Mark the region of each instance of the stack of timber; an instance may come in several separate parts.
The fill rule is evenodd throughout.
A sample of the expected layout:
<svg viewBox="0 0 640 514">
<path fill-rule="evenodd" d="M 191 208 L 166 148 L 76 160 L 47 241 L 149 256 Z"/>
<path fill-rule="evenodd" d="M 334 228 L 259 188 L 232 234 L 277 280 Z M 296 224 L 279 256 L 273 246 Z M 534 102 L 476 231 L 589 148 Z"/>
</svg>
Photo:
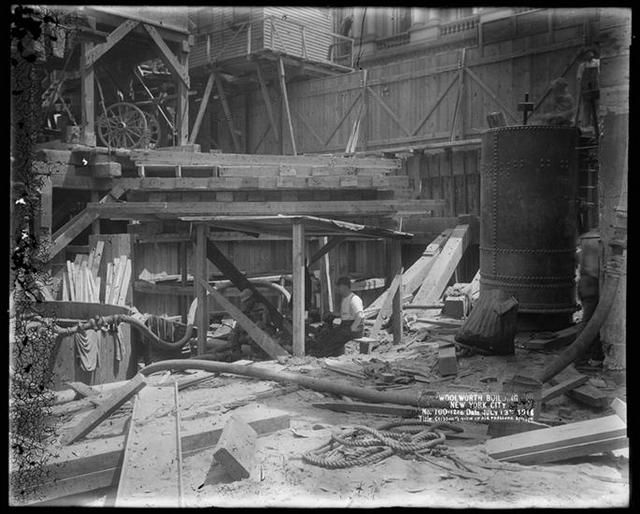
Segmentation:
<svg viewBox="0 0 640 514">
<path fill-rule="evenodd" d="M 100 291 L 101 279 L 98 274 L 102 255 L 104 247 L 104 242 L 100 241 L 91 251 L 89 255 L 84 255 L 78 254 L 73 262 L 67 260 L 66 265 L 67 272 L 63 272 L 62 289 L 62 300 L 93 303 L 100 303 Z"/>
<path fill-rule="evenodd" d="M 107 265 L 107 269 L 105 285 L 105 299 L 104 303 L 115 305 L 125 305 L 127 293 L 131 279 L 132 267 L 131 261 L 127 256 L 123 255 L 114 259 L 114 262 Z"/>
</svg>

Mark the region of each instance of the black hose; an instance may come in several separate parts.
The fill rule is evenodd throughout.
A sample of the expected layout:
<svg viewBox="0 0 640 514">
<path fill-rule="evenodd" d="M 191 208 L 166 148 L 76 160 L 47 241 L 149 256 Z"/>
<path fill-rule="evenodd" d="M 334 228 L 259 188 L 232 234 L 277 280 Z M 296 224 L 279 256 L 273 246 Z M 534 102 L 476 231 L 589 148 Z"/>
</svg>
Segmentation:
<svg viewBox="0 0 640 514">
<path fill-rule="evenodd" d="M 544 369 L 539 379 L 543 383 L 548 381 L 559 373 L 573 362 L 586 351 L 599 332 L 610 311 L 613 304 L 620 280 L 620 268 L 623 261 L 619 256 L 613 256 L 610 261 L 606 271 L 606 281 L 603 292 L 599 300 L 593 315 L 586 324 L 574 342 L 548 366 Z"/>
</svg>

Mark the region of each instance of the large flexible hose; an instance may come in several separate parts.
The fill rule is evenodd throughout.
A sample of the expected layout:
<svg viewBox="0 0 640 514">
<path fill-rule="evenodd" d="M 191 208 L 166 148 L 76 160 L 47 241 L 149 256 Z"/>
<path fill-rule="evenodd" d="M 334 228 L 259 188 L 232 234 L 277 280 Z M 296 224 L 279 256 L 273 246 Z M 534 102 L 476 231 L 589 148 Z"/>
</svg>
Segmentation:
<svg viewBox="0 0 640 514">
<path fill-rule="evenodd" d="M 157 362 L 147 366 L 140 371 L 143 375 L 147 376 L 158 371 L 194 369 L 220 373 L 228 373 L 246 376 L 283 383 L 294 383 L 318 391 L 358 398 L 371 402 L 385 402 L 403 405 L 410 405 L 418 408 L 429 407 L 448 407 L 449 403 L 420 393 L 415 394 L 387 391 L 378 391 L 337 382 L 333 380 L 314 378 L 282 371 L 274 371 L 257 367 L 197 359 L 177 359 Z"/>
<path fill-rule="evenodd" d="M 599 332 L 610 311 L 614 301 L 620 280 L 621 270 L 625 260 L 620 256 L 612 256 L 605 271 L 606 279 L 602 295 L 601 295 L 593 315 L 573 343 L 549 365 L 544 369 L 539 379 L 543 383 L 548 381 L 559 373 L 573 362 L 586 351 Z"/>
</svg>

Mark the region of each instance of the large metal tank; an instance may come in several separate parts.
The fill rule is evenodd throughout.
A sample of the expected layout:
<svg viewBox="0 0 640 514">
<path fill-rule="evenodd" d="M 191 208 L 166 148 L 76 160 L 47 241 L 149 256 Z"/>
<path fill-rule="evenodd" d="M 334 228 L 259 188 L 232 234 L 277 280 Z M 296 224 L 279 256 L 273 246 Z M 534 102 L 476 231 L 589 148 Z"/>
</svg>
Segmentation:
<svg viewBox="0 0 640 514">
<path fill-rule="evenodd" d="M 519 325 L 521 329 L 556 330 L 568 325 L 576 308 L 575 279 L 575 258 L 577 231 L 576 207 L 577 187 L 577 130 L 572 128 L 541 126 L 512 126 L 487 130 L 483 135 L 482 146 L 480 252 L 480 293 L 490 289 L 500 289 L 513 295 L 519 302 Z"/>
</svg>

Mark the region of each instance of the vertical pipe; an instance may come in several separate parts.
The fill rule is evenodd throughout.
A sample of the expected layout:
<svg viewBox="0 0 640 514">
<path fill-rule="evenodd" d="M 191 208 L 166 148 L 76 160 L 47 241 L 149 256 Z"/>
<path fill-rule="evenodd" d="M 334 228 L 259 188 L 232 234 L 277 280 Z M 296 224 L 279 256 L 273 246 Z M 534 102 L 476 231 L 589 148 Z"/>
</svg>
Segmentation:
<svg viewBox="0 0 640 514">
<path fill-rule="evenodd" d="M 402 293 L 403 289 L 402 282 L 402 263 L 401 244 L 400 240 L 394 239 L 391 243 L 391 249 L 392 253 L 391 257 L 392 271 L 394 277 L 397 277 L 399 284 L 395 294 L 394 294 L 392 306 L 392 322 L 393 340 L 394 344 L 400 344 L 402 340 L 402 325 L 403 321 L 402 308 Z"/>
<path fill-rule="evenodd" d="M 198 355 L 203 355 L 206 351 L 206 341 L 208 325 L 208 301 L 206 289 L 196 280 L 194 280 L 195 294 L 197 301 L 197 311 L 196 318 L 198 351 Z M 206 248 L 207 234 L 207 226 L 199 223 L 196 227 L 196 240 L 194 256 L 195 266 L 195 277 L 199 277 L 204 281 L 208 281 Z"/>
<path fill-rule="evenodd" d="M 293 224 L 292 233 L 293 299 L 293 352 L 294 356 L 304 356 L 305 352 L 305 244 L 304 226 L 301 221 L 296 220 Z"/>
</svg>

